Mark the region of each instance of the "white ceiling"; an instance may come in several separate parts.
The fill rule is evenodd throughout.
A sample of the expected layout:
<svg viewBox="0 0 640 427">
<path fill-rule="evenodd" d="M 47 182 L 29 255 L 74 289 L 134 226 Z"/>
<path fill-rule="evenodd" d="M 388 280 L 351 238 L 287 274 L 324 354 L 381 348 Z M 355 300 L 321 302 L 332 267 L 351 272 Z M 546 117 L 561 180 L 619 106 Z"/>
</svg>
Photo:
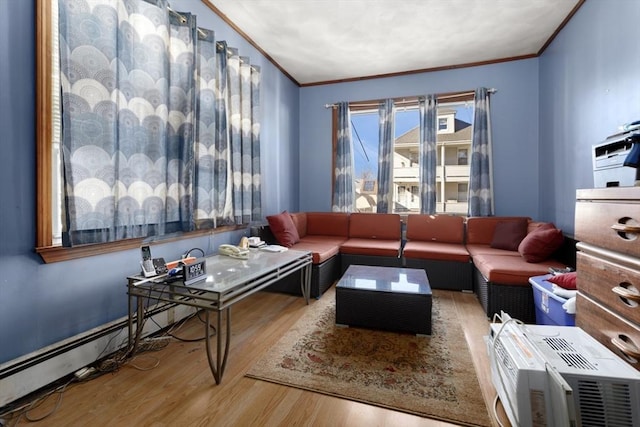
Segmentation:
<svg viewBox="0 0 640 427">
<path fill-rule="evenodd" d="M 537 55 L 581 0 L 206 0 L 225 19 L 242 32 L 283 70 L 301 85 L 463 65 Z"/>
</svg>

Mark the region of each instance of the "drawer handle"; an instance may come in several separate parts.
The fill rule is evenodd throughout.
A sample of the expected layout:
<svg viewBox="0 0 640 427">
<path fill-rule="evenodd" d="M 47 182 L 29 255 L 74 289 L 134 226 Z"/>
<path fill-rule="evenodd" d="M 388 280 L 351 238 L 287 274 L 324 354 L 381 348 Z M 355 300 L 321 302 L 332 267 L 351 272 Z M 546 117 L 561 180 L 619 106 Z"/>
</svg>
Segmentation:
<svg viewBox="0 0 640 427">
<path fill-rule="evenodd" d="M 637 302 L 640 302 L 640 295 L 636 292 L 632 291 L 620 286 L 617 286 L 611 289 L 611 290 L 619 296 L 626 299 Z"/>
<path fill-rule="evenodd" d="M 611 338 L 611 343 L 617 348 L 624 354 L 628 356 L 636 359 L 640 359 L 640 352 L 636 346 L 631 343 L 626 342 L 622 339 L 618 337 Z"/>
<path fill-rule="evenodd" d="M 626 224 L 617 223 L 611 226 L 611 228 L 617 232 L 630 233 L 640 233 L 640 226 L 636 225 L 632 225 Z"/>
</svg>

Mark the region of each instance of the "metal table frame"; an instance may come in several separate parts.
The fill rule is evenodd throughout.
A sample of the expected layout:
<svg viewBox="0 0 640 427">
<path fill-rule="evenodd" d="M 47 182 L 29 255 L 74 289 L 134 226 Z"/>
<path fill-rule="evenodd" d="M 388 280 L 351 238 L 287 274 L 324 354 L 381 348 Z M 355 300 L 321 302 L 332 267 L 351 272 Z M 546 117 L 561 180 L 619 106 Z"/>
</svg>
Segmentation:
<svg viewBox="0 0 640 427">
<path fill-rule="evenodd" d="M 220 384 L 226 365 L 229 353 L 231 334 L 231 314 L 230 309 L 232 305 L 280 280 L 284 277 L 297 272 L 301 273 L 301 290 L 307 304 L 309 303 L 311 276 L 312 254 L 308 252 L 290 250 L 282 253 L 272 253 L 260 251 L 251 251 L 248 260 L 239 260 L 217 255 L 206 257 L 206 268 L 207 276 L 200 281 L 186 285 L 181 281 L 168 282 L 165 274 L 148 279 L 137 275 L 128 277 L 127 291 L 128 295 L 128 334 L 129 348 L 134 355 L 137 350 L 143 325 L 145 310 L 144 301 L 147 300 L 194 307 L 205 311 L 205 337 L 208 362 L 216 384 Z M 211 342 L 210 329 L 211 325 L 210 314 L 213 310 L 217 313 L 217 319 L 215 361 Z M 224 345 L 222 336 L 223 316 L 226 320 Z"/>
</svg>

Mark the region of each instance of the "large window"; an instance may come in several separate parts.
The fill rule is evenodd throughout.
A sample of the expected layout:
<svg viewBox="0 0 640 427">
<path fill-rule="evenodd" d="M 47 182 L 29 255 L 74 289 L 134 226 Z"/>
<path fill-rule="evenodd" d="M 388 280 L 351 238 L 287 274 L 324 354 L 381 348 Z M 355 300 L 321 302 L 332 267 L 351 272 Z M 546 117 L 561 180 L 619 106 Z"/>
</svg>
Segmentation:
<svg viewBox="0 0 640 427">
<path fill-rule="evenodd" d="M 473 95 L 466 95 L 466 99 L 457 99 L 447 102 L 447 98 L 438 101 L 436 195 L 437 212 L 442 213 L 466 214 L 469 184 L 469 157 L 471 150 L 473 111 Z M 419 116 L 417 102 L 403 100 L 396 103 L 394 122 L 393 177 L 393 213 L 418 213 L 420 208 L 419 157 Z M 375 212 L 377 200 L 375 191 L 378 173 L 378 110 L 370 107 L 376 103 L 368 103 L 368 108 L 358 103 L 354 103 L 351 109 L 352 139 L 354 150 L 354 171 L 355 211 L 364 212 Z"/>
<path fill-rule="evenodd" d="M 214 31 L 196 26 L 196 15 L 172 11 L 164 1 L 129 0 L 127 8 L 118 8 L 111 0 L 97 0 L 78 10 L 69 0 L 37 0 L 38 43 L 37 92 L 38 215 L 37 250 L 47 262 L 73 258 L 136 246 L 141 239 L 210 232 L 211 228 L 243 225 L 260 216 L 259 133 L 259 92 L 260 70 L 223 41 L 214 40 Z"/>
</svg>

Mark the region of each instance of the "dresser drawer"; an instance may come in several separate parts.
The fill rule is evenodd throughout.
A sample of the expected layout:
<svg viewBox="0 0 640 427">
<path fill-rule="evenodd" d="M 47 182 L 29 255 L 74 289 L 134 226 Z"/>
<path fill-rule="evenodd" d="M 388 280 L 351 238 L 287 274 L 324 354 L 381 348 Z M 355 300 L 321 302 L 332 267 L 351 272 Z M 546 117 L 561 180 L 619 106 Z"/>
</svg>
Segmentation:
<svg viewBox="0 0 640 427">
<path fill-rule="evenodd" d="M 576 240 L 598 246 L 607 249 L 633 256 L 640 256 L 640 204 L 635 201 L 628 201 L 624 203 L 617 203 L 613 201 L 585 201 L 581 200 L 576 203 L 575 224 L 575 236 Z"/>
<path fill-rule="evenodd" d="M 640 371 L 640 329 L 630 324 L 602 306 L 579 293 L 576 302 L 576 326 L 580 327 L 636 369 Z"/>
<path fill-rule="evenodd" d="M 599 302 L 632 323 L 640 326 L 640 271 L 582 252 L 577 252 L 577 260 L 578 288 L 584 294 Z"/>
</svg>

